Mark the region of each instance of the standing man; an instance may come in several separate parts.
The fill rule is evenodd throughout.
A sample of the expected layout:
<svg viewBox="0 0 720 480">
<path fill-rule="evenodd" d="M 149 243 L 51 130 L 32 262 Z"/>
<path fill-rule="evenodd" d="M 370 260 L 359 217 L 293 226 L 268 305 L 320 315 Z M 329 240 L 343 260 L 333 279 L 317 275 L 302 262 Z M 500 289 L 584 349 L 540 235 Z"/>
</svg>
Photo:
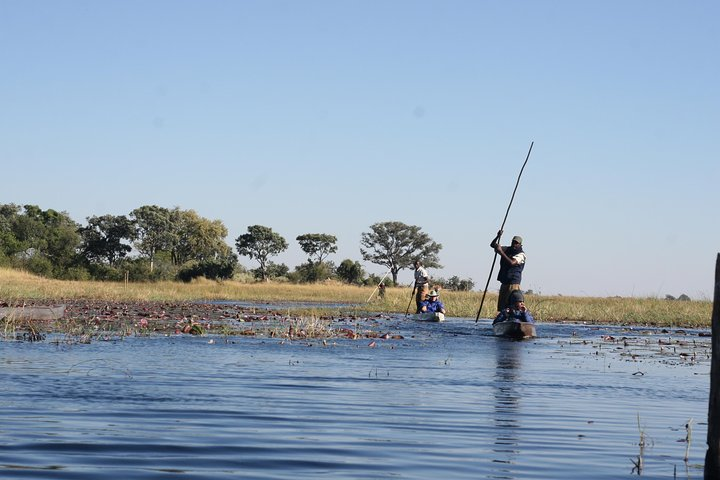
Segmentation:
<svg viewBox="0 0 720 480">
<path fill-rule="evenodd" d="M 499 292 L 497 308 L 499 312 L 505 310 L 509 305 L 509 296 L 511 292 L 521 289 L 522 273 L 527 259 L 522 247 L 523 239 L 519 236 L 514 236 L 510 246 L 503 247 L 499 245 L 498 241 L 503 232 L 501 229 L 490 245 L 501 257 L 500 262 L 500 267 L 497 279 L 501 284 Z"/>
<path fill-rule="evenodd" d="M 429 291 L 429 276 L 427 271 L 419 260 L 416 260 L 414 264 L 415 270 L 414 274 L 416 295 L 416 313 L 421 313 L 422 303 L 424 302 Z"/>
</svg>

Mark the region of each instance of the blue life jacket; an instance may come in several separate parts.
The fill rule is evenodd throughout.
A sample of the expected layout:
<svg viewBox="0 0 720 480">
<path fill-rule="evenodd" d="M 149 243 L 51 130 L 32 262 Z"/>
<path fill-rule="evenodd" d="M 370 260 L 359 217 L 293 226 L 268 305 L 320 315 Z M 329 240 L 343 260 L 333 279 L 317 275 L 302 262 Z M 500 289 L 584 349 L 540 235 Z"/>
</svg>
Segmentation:
<svg viewBox="0 0 720 480">
<path fill-rule="evenodd" d="M 501 256 L 499 274 L 498 272 L 497 280 L 504 284 L 520 284 L 525 263 L 513 265 Z M 509 258 L 511 258 L 519 253 L 524 252 L 521 246 L 516 248 L 511 246 L 502 248 Z"/>
</svg>

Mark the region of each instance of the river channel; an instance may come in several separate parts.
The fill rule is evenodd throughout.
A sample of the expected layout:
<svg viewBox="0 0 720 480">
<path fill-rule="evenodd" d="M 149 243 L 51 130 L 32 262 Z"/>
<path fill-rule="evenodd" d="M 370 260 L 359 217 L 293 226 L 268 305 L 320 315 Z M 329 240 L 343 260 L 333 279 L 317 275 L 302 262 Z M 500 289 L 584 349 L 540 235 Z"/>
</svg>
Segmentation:
<svg viewBox="0 0 720 480">
<path fill-rule="evenodd" d="M 375 338 L 298 339 L 213 335 L 155 335 L 95 340 L 89 343 L 0 341 L 0 478 L 5 479 L 318 479 L 631 479 L 701 479 L 706 447 L 710 341 L 705 332 L 555 324 L 539 324 L 539 338 L 519 342 L 493 337 L 488 320 L 449 318 L 441 324 L 408 321 L 402 317 L 373 319 L 372 329 L 389 334 Z M 359 320 L 351 328 L 365 328 Z"/>
</svg>

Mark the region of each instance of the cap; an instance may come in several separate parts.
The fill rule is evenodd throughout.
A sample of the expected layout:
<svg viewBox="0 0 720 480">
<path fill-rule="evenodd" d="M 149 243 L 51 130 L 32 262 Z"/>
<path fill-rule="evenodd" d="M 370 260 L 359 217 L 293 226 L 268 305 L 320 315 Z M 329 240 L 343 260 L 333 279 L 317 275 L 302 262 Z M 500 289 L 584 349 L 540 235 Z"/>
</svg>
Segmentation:
<svg viewBox="0 0 720 480">
<path fill-rule="evenodd" d="M 515 236 L 512 238 L 512 242 L 515 242 L 522 245 L 523 241 L 522 237 L 520 236 Z"/>
<path fill-rule="evenodd" d="M 515 290 L 510 293 L 509 298 L 509 302 L 512 306 L 513 305 L 518 302 L 523 302 L 524 298 L 523 293 L 519 290 Z"/>
</svg>

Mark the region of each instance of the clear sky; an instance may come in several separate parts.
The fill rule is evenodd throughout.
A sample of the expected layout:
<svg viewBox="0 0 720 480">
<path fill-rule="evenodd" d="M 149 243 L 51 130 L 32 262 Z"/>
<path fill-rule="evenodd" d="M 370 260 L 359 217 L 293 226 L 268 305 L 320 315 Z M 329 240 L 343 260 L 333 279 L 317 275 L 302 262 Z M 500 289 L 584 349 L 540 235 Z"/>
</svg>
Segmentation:
<svg viewBox="0 0 720 480">
<path fill-rule="evenodd" d="M 306 259 L 294 238 L 304 233 L 328 233 L 337 236 L 339 251 L 330 260 L 360 259 L 359 238 L 374 222 L 397 221 L 419 226 L 444 247 L 439 254 L 444 268 L 430 270 L 431 276 L 472 278 L 482 291 L 494 256 L 488 244 L 500 226 L 531 141 L 535 144 L 507 221 L 503 245 L 515 234 L 523 235 L 528 259 L 522 286 L 547 295 L 713 297 L 715 260 L 720 248 L 718 134 L 720 130 L 720 2 L 708 0 L 496 1 L 102 0 L 0 0 L 0 203 L 31 204 L 63 211 L 82 224 L 92 215 L 125 215 L 142 204 L 194 210 L 205 218 L 222 220 L 229 230 L 228 245 L 254 223 L 270 227 L 285 237 L 291 248 L 273 260 L 293 268 Z M 363 262 L 367 271 L 384 274 L 383 267 Z M 403 269 L 399 280 L 409 283 L 412 273 Z M 255 269 L 257 264 L 241 256 L 242 264 Z"/>
</svg>

